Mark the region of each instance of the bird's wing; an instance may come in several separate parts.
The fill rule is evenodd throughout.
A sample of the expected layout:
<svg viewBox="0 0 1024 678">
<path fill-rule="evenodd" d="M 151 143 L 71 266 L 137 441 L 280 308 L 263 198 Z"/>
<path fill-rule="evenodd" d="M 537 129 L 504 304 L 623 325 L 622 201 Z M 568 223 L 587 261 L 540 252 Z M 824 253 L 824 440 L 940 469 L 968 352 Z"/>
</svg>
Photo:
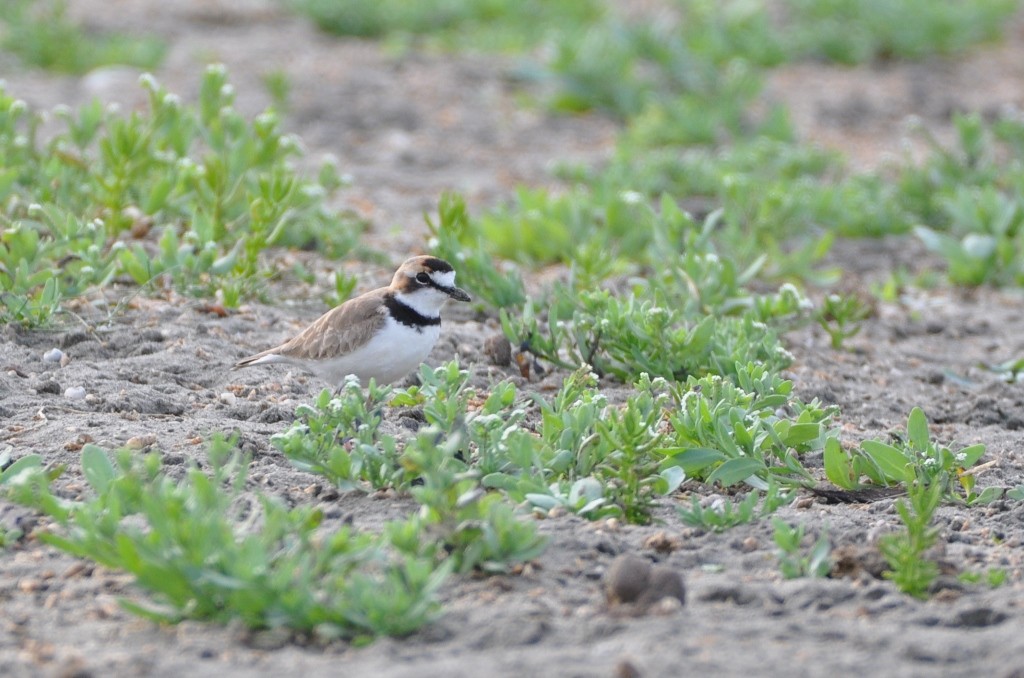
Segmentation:
<svg viewBox="0 0 1024 678">
<path fill-rule="evenodd" d="M 269 355 L 275 355 L 304 360 L 320 360 L 333 358 L 352 352 L 366 343 L 386 323 L 387 309 L 382 303 L 387 288 L 382 288 L 357 297 L 325 313 L 299 334 L 281 345 L 242 360 L 235 367 L 243 367 Z"/>
</svg>

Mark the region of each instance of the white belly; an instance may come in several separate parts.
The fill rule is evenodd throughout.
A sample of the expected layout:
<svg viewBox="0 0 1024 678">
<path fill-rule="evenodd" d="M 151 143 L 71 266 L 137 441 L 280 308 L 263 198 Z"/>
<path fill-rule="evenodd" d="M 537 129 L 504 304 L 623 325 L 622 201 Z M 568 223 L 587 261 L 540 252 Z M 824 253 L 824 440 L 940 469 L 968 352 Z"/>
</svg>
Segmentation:
<svg viewBox="0 0 1024 678">
<path fill-rule="evenodd" d="M 416 328 L 404 325 L 389 318 L 384 328 L 365 345 L 346 355 L 322 361 L 290 360 L 310 371 L 337 387 L 351 374 L 357 376 L 365 386 L 372 376 L 379 384 L 387 384 L 399 380 L 418 368 L 428 356 L 440 336 L 440 325 L 432 325 Z"/>
</svg>

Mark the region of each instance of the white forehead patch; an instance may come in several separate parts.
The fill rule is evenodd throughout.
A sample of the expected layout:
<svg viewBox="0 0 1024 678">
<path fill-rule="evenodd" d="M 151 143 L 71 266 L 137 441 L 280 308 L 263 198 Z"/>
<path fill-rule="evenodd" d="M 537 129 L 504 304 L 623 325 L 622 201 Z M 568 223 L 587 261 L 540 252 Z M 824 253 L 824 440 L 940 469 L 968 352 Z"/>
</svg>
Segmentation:
<svg viewBox="0 0 1024 678">
<path fill-rule="evenodd" d="M 440 272 L 436 272 L 430 273 L 431 277 L 436 284 L 441 287 L 453 287 L 455 283 L 455 271 Z"/>
</svg>

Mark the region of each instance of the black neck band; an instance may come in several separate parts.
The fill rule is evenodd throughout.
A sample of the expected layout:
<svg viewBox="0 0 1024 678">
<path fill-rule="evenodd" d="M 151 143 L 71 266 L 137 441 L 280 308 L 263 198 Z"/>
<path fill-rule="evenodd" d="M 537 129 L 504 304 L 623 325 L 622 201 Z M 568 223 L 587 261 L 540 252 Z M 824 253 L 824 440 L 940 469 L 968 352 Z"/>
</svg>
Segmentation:
<svg viewBox="0 0 1024 678">
<path fill-rule="evenodd" d="M 439 325 L 441 321 L 440 316 L 431 317 L 425 316 L 406 304 L 401 302 L 394 294 L 390 294 L 385 297 L 385 304 L 393 318 L 398 322 L 404 325 L 418 329 L 428 326 L 435 325 Z"/>
</svg>

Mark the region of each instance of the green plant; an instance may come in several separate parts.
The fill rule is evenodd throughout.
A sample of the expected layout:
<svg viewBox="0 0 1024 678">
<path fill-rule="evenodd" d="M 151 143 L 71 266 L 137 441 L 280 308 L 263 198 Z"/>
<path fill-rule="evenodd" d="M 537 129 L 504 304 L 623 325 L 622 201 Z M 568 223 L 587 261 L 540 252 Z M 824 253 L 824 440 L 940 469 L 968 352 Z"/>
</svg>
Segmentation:
<svg viewBox="0 0 1024 678">
<path fill-rule="evenodd" d="M 464 199 L 454 194 L 446 193 L 440 198 L 437 221 L 424 217 L 431 235 L 431 248 L 435 255 L 456 263 L 460 282 L 473 292 L 474 297 L 483 301 L 496 308 L 517 308 L 525 302 L 526 298 L 522 278 L 513 270 L 505 270 L 488 255 L 479 231 L 471 225 Z"/>
<path fill-rule="evenodd" d="M 896 197 L 920 224 L 913 231 L 929 249 L 946 259 L 948 277 L 956 284 L 976 286 L 981 284 L 1020 285 L 1024 279 L 1020 254 L 1024 249 L 1024 193 L 1021 189 L 1024 172 L 1024 123 L 1009 118 L 989 125 L 977 113 L 954 117 L 956 136 L 954 145 L 946 147 L 922 127 L 918 133 L 931 151 L 923 166 L 908 165 L 901 169 Z"/>
<path fill-rule="evenodd" d="M 820 326 L 827 332 L 830 338 L 832 348 L 837 350 L 841 349 L 845 340 L 854 336 L 860 332 L 863 321 L 871 314 L 871 309 L 855 296 L 841 296 L 834 293 L 826 296 L 821 307 L 815 311 L 815 318 Z"/>
<path fill-rule="evenodd" d="M 644 524 L 650 521 L 650 514 L 656 496 L 674 492 L 686 477 L 678 466 L 671 466 L 659 471 L 661 459 L 655 452 L 663 447 L 664 434 L 660 432 L 664 410 L 669 397 L 664 392 L 666 384 L 661 378 L 653 381 L 644 373 L 636 385 L 638 393 L 629 397 L 622 408 L 607 407 L 603 416 L 595 422 L 595 432 L 599 439 L 594 444 L 598 451 L 594 455 L 594 474 L 604 482 L 609 500 L 622 507 L 625 518 L 631 523 Z"/>
<path fill-rule="evenodd" d="M 8 447 L 0 452 L 0 496 L 3 496 L 4 489 L 8 489 L 21 482 L 20 475 L 24 473 L 37 473 L 41 470 L 42 461 L 40 455 L 28 455 L 16 461 L 11 461 L 11 449 Z M 0 550 L 15 545 L 24 535 L 24 531 L 17 525 L 9 526 L 0 523 Z M 18 481 L 14 479 L 19 476 Z"/>
<path fill-rule="evenodd" d="M 511 382 L 494 385 L 485 399 L 467 385 L 469 375 L 453 361 L 437 368 L 421 367 L 420 385 L 395 392 L 372 384 L 365 393 L 355 381 L 347 384 L 335 397 L 323 391 L 314 406 L 301 406 L 297 411 L 299 419 L 289 430 L 274 437 L 273 442 L 297 468 L 324 476 L 341 488 L 390 487 L 415 494 L 425 479 L 421 474 L 434 462 L 407 463 L 411 444 L 430 459 L 441 453 L 428 449 L 421 436 L 384 434 L 380 429 L 382 406 L 417 407 L 433 433 L 433 444 L 450 451 L 437 463 L 467 475 L 457 477 L 458 482 L 470 480 L 515 502 L 524 502 L 543 514 L 556 506 L 590 517 L 621 516 L 632 522 L 648 522 L 655 500 L 676 490 L 685 477 L 682 467 L 671 459 L 673 436 L 664 422 L 669 403 L 669 384 L 643 375 L 635 385 L 637 392 L 615 407 L 598 392 L 595 374 L 583 367 L 565 379 L 561 390 L 549 400 L 537 395 L 522 399 Z M 536 407 L 542 416 L 533 430 L 526 425 L 526 408 Z M 450 493 L 447 482 L 436 481 Z"/>
<path fill-rule="evenodd" d="M 791 50 L 797 53 L 823 57 L 846 64 L 853 64 L 875 59 L 899 58 L 917 59 L 934 54 L 952 54 L 978 43 L 995 39 L 1001 34 L 1007 18 L 1019 6 L 1015 0 L 987 0 L 965 3 L 954 0 L 786 0 L 785 5 L 793 25 L 787 35 Z"/>
<path fill-rule="evenodd" d="M 538 42 L 556 27 L 573 28 L 580 24 L 587 24 L 602 13 L 602 5 L 594 0 L 552 3 L 541 0 L 425 0 L 411 4 L 400 0 L 350 0 L 341 4 L 330 0 L 287 0 L 289 4 L 310 17 L 321 29 L 334 34 L 367 37 L 385 37 L 405 34 L 419 36 L 442 46 L 494 50 L 522 50 Z"/>
<path fill-rule="evenodd" d="M 1008 196 L 992 185 L 982 187 L 958 187 L 952 195 L 940 201 L 940 205 L 950 217 L 950 229 L 955 235 L 950 235 L 922 226 L 915 227 L 914 232 L 930 250 L 942 255 L 947 262 L 949 279 L 956 284 L 976 286 L 984 283 L 1019 284 L 1024 281 L 1024 270 L 1018 260 L 1024 246 L 1024 207 L 1022 195 Z"/>
<path fill-rule="evenodd" d="M 973 584 L 984 584 L 991 588 L 998 588 L 1006 583 L 1008 576 L 1007 570 L 1000 568 L 989 568 L 982 571 L 966 571 L 959 574 L 958 579 L 964 583 Z"/>
<path fill-rule="evenodd" d="M 675 22 L 625 18 L 613 15 L 591 25 L 587 31 L 564 31 L 556 38 L 552 55 L 546 66 L 560 86 L 550 103 L 556 110 L 573 112 L 598 108 L 624 119 L 632 118 L 666 102 L 678 102 L 688 99 L 690 111 L 697 111 L 701 102 L 726 115 L 715 115 L 712 124 L 730 132 L 739 128 L 742 108 L 758 91 L 759 79 L 749 76 L 748 62 L 777 63 L 781 60 L 781 49 L 763 12 L 734 11 L 742 3 L 728 3 L 723 12 L 722 3 L 702 2 L 680 4 L 682 17 Z M 672 117 L 692 127 L 696 117 L 679 114 Z"/>
<path fill-rule="evenodd" d="M 139 37 L 117 34 L 93 35 L 78 26 L 67 17 L 67 0 L 9 0 L 0 7 L 0 23 L 6 24 L 0 47 L 17 55 L 27 64 L 52 70 L 74 74 L 82 74 L 104 65 L 123 64 L 148 69 L 156 68 L 163 59 L 167 45 L 153 37 Z"/>
<path fill-rule="evenodd" d="M 824 445 L 827 432 L 826 425 L 835 412 L 806 407 L 793 419 L 779 416 L 778 412 L 789 400 L 792 383 L 782 379 L 764 366 L 749 363 L 736 366 L 738 385 L 715 375 L 697 379 L 690 377 L 685 384 L 678 384 L 671 390 L 677 407 L 669 413 L 668 422 L 674 432 L 672 443 L 662 451 L 666 456 L 665 464 L 679 465 L 688 476 L 727 487 L 742 482 L 761 490 L 767 490 L 772 479 L 784 485 L 813 483 L 813 478 L 799 461 L 799 455 Z"/>
<path fill-rule="evenodd" d="M 300 405 L 296 411 L 297 422 L 286 431 L 272 436 L 271 443 L 283 452 L 290 462 L 301 470 L 323 476 L 343 490 L 357 489 L 363 482 L 374 488 L 402 486 L 406 483 L 404 472 L 398 462 L 400 452 L 393 437 L 380 435 L 378 430 L 382 421 L 382 410 L 392 393 L 390 386 L 378 386 L 371 380 L 364 390 L 357 379 L 346 381 L 335 396 L 325 389 L 319 395 L 313 405 Z"/>
<path fill-rule="evenodd" d="M 975 476 L 971 470 L 985 453 L 986 447 L 982 444 L 971 445 L 955 451 L 931 441 L 926 414 L 917 406 L 909 414 L 905 439 L 894 445 L 874 440 L 864 440 L 857 451 L 845 451 L 837 440 L 827 443 L 824 450 L 824 462 L 826 474 L 829 480 L 840 487 L 850 489 L 860 486 L 860 478 L 866 476 L 873 484 L 882 485 L 901 483 L 909 487 L 922 478 L 929 484 L 941 484 L 941 498 L 970 505 L 988 503 L 1002 496 L 1001 488 L 986 488 L 979 493 L 975 492 Z"/>
<path fill-rule="evenodd" d="M 792 502 L 796 496 L 796 489 L 781 493 L 778 483 L 771 482 L 763 496 L 759 490 L 751 490 L 741 501 L 735 502 L 723 498 L 709 503 L 707 507 L 703 506 L 700 497 L 692 496 L 690 508 L 680 507 L 678 511 L 681 520 L 688 525 L 716 532 L 723 532 L 733 527 L 762 519 L 772 514 L 781 506 Z"/>
<path fill-rule="evenodd" d="M 879 541 L 879 549 L 891 569 L 883 574 L 893 581 L 901 591 L 918 598 L 925 598 L 931 584 L 938 575 L 938 565 L 926 557 L 927 550 L 933 546 L 938 536 L 938 529 L 931 525 L 934 513 L 942 500 L 946 483 L 943 473 L 930 478 L 923 476 L 909 485 L 907 500 L 897 500 L 896 509 L 905 527 L 905 531 L 882 536 Z"/>
<path fill-rule="evenodd" d="M 1011 489 L 1007 490 L 1006 495 L 1008 498 L 1013 499 L 1017 501 L 1024 501 L 1024 484 L 1018 484 L 1017 486 Z"/>
<path fill-rule="evenodd" d="M 289 110 L 289 102 L 291 91 L 291 82 L 286 71 L 280 69 L 276 69 L 264 73 L 262 77 L 262 81 L 273 103 L 275 110 L 282 112 Z"/>
<path fill-rule="evenodd" d="M 827 527 L 823 528 L 820 534 L 806 554 L 802 545 L 805 535 L 805 524 L 793 526 L 779 518 L 772 518 L 773 538 L 777 546 L 781 572 L 786 579 L 805 577 L 825 577 L 831 570 L 830 554 L 831 548 Z"/>
<path fill-rule="evenodd" d="M 636 379 L 642 373 L 673 379 L 685 379 L 687 375 L 730 374 L 737 363 L 758 362 L 777 370 L 791 359 L 779 340 L 779 331 L 804 322 L 809 303 L 792 284 L 784 284 L 775 293 L 754 293 L 748 287 L 764 260 L 759 258 L 744 269 L 715 246 L 722 213 L 715 212 L 699 223 L 666 197 L 657 212 L 637 194 L 623 194 L 605 204 L 606 217 L 591 222 L 592 214 L 582 221 L 595 226 L 569 238 L 576 241 L 568 281 L 555 283 L 544 298 L 529 299 L 518 316 L 513 309 L 501 309 L 502 328 L 511 342 L 525 351 L 568 370 L 587 363 L 600 375 L 610 375 L 624 381 Z M 629 236 L 629 245 L 620 241 L 614 229 L 628 230 L 627 224 L 643 233 Z M 608 223 L 620 223 L 609 233 Z"/>
<path fill-rule="evenodd" d="M 80 501 L 63 500 L 50 493 L 49 478 L 25 466 L 11 482 L 16 488 L 9 496 L 47 512 L 61 527 L 60 531 L 46 534 L 41 538 L 60 549 L 133 574 L 140 585 L 155 595 L 157 606 L 121 601 L 131 611 L 163 622 L 191 618 L 225 622 L 234 618 L 253 628 L 280 627 L 344 636 L 408 634 L 434 617 L 439 609 L 433 594 L 448 574 L 449 566 L 389 549 L 387 542 L 374 535 L 354 533 L 346 527 L 325 534 L 321 511 L 310 507 L 287 508 L 278 500 L 258 493 L 251 501 L 245 489 L 249 462 L 234 449 L 234 442 L 215 437 L 209 447 L 209 473 L 192 465 L 179 480 L 166 473 L 157 454 L 141 456 L 124 449 L 112 461 L 104 451 L 90 444 L 82 450 L 82 470 L 94 497 Z"/>
<path fill-rule="evenodd" d="M 346 301 L 353 297 L 358 281 L 357 276 L 344 274 L 340 271 L 335 271 L 332 275 L 334 285 L 334 289 L 325 296 L 324 300 L 327 305 L 332 307 L 340 305 Z"/>
<path fill-rule="evenodd" d="M 558 507 L 592 520 L 608 516 L 617 516 L 621 514 L 621 508 L 609 503 L 609 498 L 605 496 L 605 489 L 601 482 L 595 478 L 589 476 L 578 479 L 569 485 L 567 490 L 563 486 L 567 483 L 554 483 L 547 488 L 547 492 L 524 492 L 524 498 L 534 510 L 546 516 L 554 508 Z"/>
<path fill-rule="evenodd" d="M 409 490 L 422 507 L 417 516 L 391 533 L 391 540 L 398 546 L 411 545 L 415 554 L 429 553 L 436 559 L 451 558 L 457 572 L 467 572 L 476 568 L 490 573 L 506 571 L 510 563 L 526 561 L 540 555 L 548 540 L 537 533 L 535 523 L 518 520 L 511 507 L 497 494 L 489 493 L 480 484 L 481 474 L 459 459 L 464 439 L 458 434 L 445 436 L 438 428 L 426 428 L 418 433 L 406 446 L 400 461 L 411 476 L 422 479 L 422 484 L 414 486 Z M 425 549 L 422 540 L 410 539 L 410 531 L 433 535 Z"/>
<path fill-rule="evenodd" d="M 282 132 L 275 114 L 268 112 L 248 123 L 233 107 L 234 95 L 222 66 L 206 69 L 197 108 L 188 107 L 146 75 L 141 80 L 150 97 L 150 111 L 125 115 L 93 103 L 75 111 L 60 108 L 55 115 L 62 128 L 44 145 L 37 136 L 41 117 L 0 89 L 0 155 L 6 159 L 0 174 L 0 321 L 36 326 L 47 323 L 63 301 L 127 278 L 141 286 L 151 286 L 164 275 L 180 290 L 201 295 L 219 295 L 227 305 L 259 290 L 267 274 L 259 259 L 269 245 L 319 245 L 328 255 L 341 255 L 353 245 L 356 230 L 325 208 L 325 196 L 340 183 L 333 165 L 326 164 L 315 181 L 297 174 L 290 161 L 300 152 L 296 141 Z"/>
</svg>

